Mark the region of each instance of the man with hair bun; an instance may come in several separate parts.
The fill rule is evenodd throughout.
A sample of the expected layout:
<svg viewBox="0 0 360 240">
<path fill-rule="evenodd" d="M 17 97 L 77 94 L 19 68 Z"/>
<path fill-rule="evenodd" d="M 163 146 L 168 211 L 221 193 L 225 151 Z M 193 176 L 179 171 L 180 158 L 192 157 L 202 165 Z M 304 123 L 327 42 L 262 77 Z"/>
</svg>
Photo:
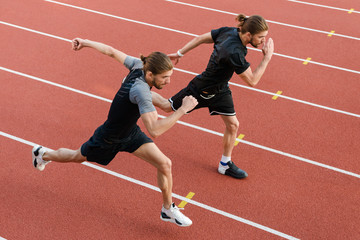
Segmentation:
<svg viewBox="0 0 360 240">
<path fill-rule="evenodd" d="M 92 48 L 117 60 L 130 70 L 130 72 L 123 81 L 111 104 L 107 120 L 99 127 L 95 131 L 92 137 L 77 150 L 73 150 L 62 148 L 52 151 L 39 145 L 34 147 L 32 151 L 32 159 L 34 167 L 41 171 L 44 170 L 45 166 L 49 161 L 65 163 L 71 162 L 80 163 L 85 161 L 94 162 L 105 166 L 111 162 L 118 152 L 129 152 L 151 164 L 157 169 L 157 179 L 159 188 L 162 192 L 163 204 L 161 211 L 160 218 L 164 221 L 172 222 L 183 227 L 190 226 L 193 222 L 187 217 L 181 213 L 179 208 L 172 202 L 172 183 L 171 160 L 163 154 L 150 138 L 143 133 L 137 124 L 138 119 L 141 118 L 147 130 L 152 137 L 158 137 L 169 129 L 187 112 L 191 110 L 197 105 L 197 101 L 194 97 L 190 96 L 185 97 L 182 101 L 181 107 L 171 115 L 163 119 L 158 119 L 158 114 L 152 102 L 152 98 L 150 89 L 154 87 L 161 89 L 170 82 L 170 77 L 173 72 L 173 65 L 170 59 L 166 54 L 158 52 L 153 52 L 147 57 L 141 56 L 141 60 L 127 55 L 126 54 L 107 45 L 97 42 L 75 38 L 72 42 L 72 46 L 73 50 L 77 51 L 85 47 Z"/>
<path fill-rule="evenodd" d="M 181 100 L 186 96 L 192 95 L 198 100 L 198 104 L 194 109 L 206 107 L 209 109 L 210 115 L 220 115 L 225 124 L 225 130 L 223 140 L 223 154 L 217 169 L 219 173 L 240 179 L 249 176 L 246 172 L 238 168 L 231 160 L 231 156 L 239 127 L 239 123 L 236 117 L 231 91 L 228 84 L 234 72 L 249 85 L 253 87 L 257 84 L 264 73 L 273 54 L 274 48 L 273 40 L 270 38 L 266 41 L 269 27 L 263 17 L 256 15 L 247 17 L 243 14 L 239 14 L 236 18 L 238 22 L 238 27 L 223 27 L 196 37 L 190 41 L 175 53 L 167 55 L 177 64 L 180 58 L 185 54 L 191 50 L 202 44 L 214 44 L 214 49 L 210 58 L 209 62 L 205 71 L 191 80 L 187 87 L 183 89 L 168 100 L 157 94 L 153 94 L 153 99 L 154 105 L 167 112 L 177 111 L 181 105 Z M 256 48 L 262 45 L 263 59 L 253 72 L 245 57 L 247 53 L 247 45 L 250 44 Z"/>
</svg>

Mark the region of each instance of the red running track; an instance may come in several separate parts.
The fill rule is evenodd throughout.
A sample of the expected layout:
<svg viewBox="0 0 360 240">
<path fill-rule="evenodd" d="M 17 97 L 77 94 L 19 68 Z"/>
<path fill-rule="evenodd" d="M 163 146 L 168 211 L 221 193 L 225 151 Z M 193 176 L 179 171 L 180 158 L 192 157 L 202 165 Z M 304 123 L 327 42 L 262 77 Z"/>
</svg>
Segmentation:
<svg viewBox="0 0 360 240">
<path fill-rule="evenodd" d="M 161 195 L 157 192 L 82 165 L 71 164 L 63 165 L 51 163 L 44 172 L 37 172 L 31 167 L 30 156 L 31 146 L 2 136 L 0 140 L 1 154 L 4 164 L 0 171 L 3 182 L 1 186 L 0 236 L 9 239 L 169 239 L 280 239 L 277 235 L 188 203 L 185 212 L 195 223 L 190 228 L 180 229 L 159 219 Z M 244 144 L 239 144 L 234 150 L 233 159 L 250 174 L 248 179 L 239 181 L 216 174 L 216 169 L 221 151 L 222 137 L 178 124 L 154 142 L 173 160 L 174 193 L 184 196 L 191 191 L 195 193 L 193 200 L 294 237 L 302 239 L 359 239 L 359 178 Z M 238 117 L 241 124 L 239 133 L 245 134 L 245 140 L 354 173 L 358 175 L 359 118 L 279 98 L 275 101 L 268 95 L 232 86 Z M 59 147 L 78 148 L 105 119 L 110 103 L 1 70 L 1 131 L 14 136 L 55 149 Z M 71 52 L 69 42 L 2 24 L 0 66 L 110 99 L 115 93 L 126 70 L 116 62 L 93 51 Z M 175 51 L 193 37 L 186 35 L 42 1 L 8 0 L 1 9 L 1 21 L 70 39 L 78 36 L 104 42 L 135 56 L 157 50 L 165 52 Z M 358 104 L 359 74 L 339 70 L 274 56 L 258 88 L 275 93 L 280 90 L 287 96 L 358 114 L 360 110 Z M 82 1 L 62 1 L 74 5 L 199 35 L 221 25 L 234 25 L 233 16 L 158 0 L 145 7 L 143 1 L 117 2 L 108 0 L 101 3 Z M 316 61 L 359 71 L 356 61 L 360 53 L 350 50 L 359 45 L 358 41 L 272 24 L 270 34 L 274 40 L 277 53 L 302 58 L 312 57 Z M 263 4 L 244 5 L 247 14 L 262 14 L 268 19 L 319 29 L 326 29 L 325 21 L 345 34 L 359 37 L 358 29 L 350 23 L 359 17 L 338 12 L 321 12 L 321 21 L 312 20 L 319 9 L 299 6 L 293 12 L 294 3 L 284 1 L 267 5 Z M 107 169 L 156 186 L 155 170 L 150 166 L 128 154 L 119 154 Z M 206 66 L 212 46 L 202 46 L 187 55 L 176 67 L 198 73 Z M 218 132 L 224 131 L 221 119 L 208 116 L 207 110 L 199 110 L 184 117 L 182 121 Z M 187 84 L 192 75 L 175 71 L 170 85 L 160 92 L 169 97 Z M 217 1 L 197 1 L 196 4 L 228 11 L 239 11 L 239 6 L 230 0 L 220 6 Z M 261 53 L 249 50 L 248 58 L 254 69 L 261 58 Z M 243 85 L 236 76 L 231 81 Z M 343 23 L 334 20 L 343 17 Z"/>
</svg>

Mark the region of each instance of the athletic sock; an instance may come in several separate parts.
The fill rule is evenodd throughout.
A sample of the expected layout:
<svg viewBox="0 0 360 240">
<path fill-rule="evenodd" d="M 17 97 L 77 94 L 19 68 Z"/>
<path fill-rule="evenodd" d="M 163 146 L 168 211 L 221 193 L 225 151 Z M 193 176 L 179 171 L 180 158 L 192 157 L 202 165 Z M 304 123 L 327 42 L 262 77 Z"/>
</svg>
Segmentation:
<svg viewBox="0 0 360 240">
<path fill-rule="evenodd" d="M 226 165 L 227 162 L 231 161 L 231 156 L 225 156 L 223 154 L 220 162 L 222 165 Z"/>
</svg>

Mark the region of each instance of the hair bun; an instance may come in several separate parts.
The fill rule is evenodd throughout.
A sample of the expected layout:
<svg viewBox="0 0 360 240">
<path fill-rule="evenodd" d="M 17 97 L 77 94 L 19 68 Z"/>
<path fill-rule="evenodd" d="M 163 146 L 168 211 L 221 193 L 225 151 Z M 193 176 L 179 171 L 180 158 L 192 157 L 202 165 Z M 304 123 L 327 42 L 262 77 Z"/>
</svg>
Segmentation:
<svg viewBox="0 0 360 240">
<path fill-rule="evenodd" d="M 145 65 L 146 61 L 146 57 L 145 57 L 142 55 L 140 55 L 140 58 L 144 65 Z"/>
</svg>

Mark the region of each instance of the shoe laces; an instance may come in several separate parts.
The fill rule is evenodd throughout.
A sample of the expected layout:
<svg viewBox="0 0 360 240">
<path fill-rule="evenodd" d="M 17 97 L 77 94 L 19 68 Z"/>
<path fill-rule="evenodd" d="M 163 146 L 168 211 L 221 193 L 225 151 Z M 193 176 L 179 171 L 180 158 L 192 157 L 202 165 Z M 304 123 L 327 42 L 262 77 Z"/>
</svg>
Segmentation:
<svg viewBox="0 0 360 240">
<path fill-rule="evenodd" d="M 184 210 L 184 208 L 180 208 L 177 206 L 176 206 L 172 209 L 180 210 Z"/>
<path fill-rule="evenodd" d="M 186 216 L 184 214 L 180 212 L 180 210 L 184 210 L 184 208 L 179 208 L 176 206 L 172 208 L 171 211 L 175 218 L 179 218 L 182 219 Z"/>
</svg>

